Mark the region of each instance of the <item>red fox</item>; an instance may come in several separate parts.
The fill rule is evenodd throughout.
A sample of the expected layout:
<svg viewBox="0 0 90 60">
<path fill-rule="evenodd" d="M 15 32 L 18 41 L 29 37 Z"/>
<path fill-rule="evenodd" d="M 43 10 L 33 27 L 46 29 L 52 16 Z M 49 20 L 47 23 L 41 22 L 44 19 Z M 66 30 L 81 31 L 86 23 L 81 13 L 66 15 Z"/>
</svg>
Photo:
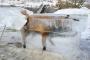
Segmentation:
<svg viewBox="0 0 90 60">
<path fill-rule="evenodd" d="M 23 47 L 26 48 L 26 45 L 25 40 L 30 31 L 38 32 L 39 33 L 41 34 L 42 38 L 42 42 L 43 50 L 46 50 L 46 39 L 49 34 L 48 32 L 49 30 L 50 32 L 49 27 L 47 27 L 41 24 L 37 24 L 35 25 L 34 23 L 34 28 L 33 26 L 32 30 L 30 30 L 29 26 L 30 28 L 30 23 L 32 19 L 30 17 L 27 13 L 26 11 L 22 11 L 21 13 L 27 17 L 27 22 L 21 30 L 22 37 L 23 41 L 24 42 Z M 53 42 L 51 40 L 50 41 L 53 45 Z"/>
</svg>

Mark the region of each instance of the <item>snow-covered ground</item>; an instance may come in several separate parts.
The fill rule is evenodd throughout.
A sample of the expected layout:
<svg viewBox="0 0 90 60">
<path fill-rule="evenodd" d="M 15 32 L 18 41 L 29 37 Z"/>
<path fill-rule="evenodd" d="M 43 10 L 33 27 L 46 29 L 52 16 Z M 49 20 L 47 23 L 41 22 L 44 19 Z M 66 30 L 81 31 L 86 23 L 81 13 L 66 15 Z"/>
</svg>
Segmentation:
<svg viewBox="0 0 90 60">
<path fill-rule="evenodd" d="M 63 60 L 63 57 L 60 55 L 56 53 L 53 53 L 45 51 L 41 52 L 43 51 L 40 50 L 35 49 L 37 50 L 34 49 L 30 49 L 16 48 L 15 46 L 11 46 L 7 45 L 8 46 L 0 46 L 0 60 Z"/>
<path fill-rule="evenodd" d="M 53 37 L 52 35 L 52 41 L 53 41 L 55 45 L 50 44 L 48 40 L 47 41 L 47 50 L 48 52 L 52 52 L 60 54 L 62 56 L 67 60 L 72 60 L 70 59 L 75 60 L 79 60 L 80 59 L 80 55 L 79 42 L 79 35 L 77 34 L 74 36 L 64 37 L 63 35 L 62 37 L 60 36 Z M 27 48 L 34 49 L 38 49 L 42 50 L 41 37 L 41 35 L 40 34 L 32 33 L 27 37 L 26 44 L 27 44 Z M 4 34 L 2 38 L 1 42 L 8 43 L 6 42 L 11 43 L 21 42 L 22 44 L 21 36 L 19 32 L 8 32 L 4 33 Z"/>
</svg>

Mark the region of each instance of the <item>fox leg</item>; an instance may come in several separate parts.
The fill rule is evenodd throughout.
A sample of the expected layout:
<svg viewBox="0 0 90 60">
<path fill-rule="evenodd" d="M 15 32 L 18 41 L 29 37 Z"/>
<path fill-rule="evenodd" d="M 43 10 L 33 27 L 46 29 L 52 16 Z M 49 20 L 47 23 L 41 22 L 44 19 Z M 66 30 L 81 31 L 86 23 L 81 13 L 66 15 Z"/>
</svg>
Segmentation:
<svg viewBox="0 0 90 60">
<path fill-rule="evenodd" d="M 43 49 L 45 52 L 46 48 L 46 39 L 48 35 L 48 33 L 43 33 L 41 34 L 42 36 L 42 43 Z"/>
</svg>

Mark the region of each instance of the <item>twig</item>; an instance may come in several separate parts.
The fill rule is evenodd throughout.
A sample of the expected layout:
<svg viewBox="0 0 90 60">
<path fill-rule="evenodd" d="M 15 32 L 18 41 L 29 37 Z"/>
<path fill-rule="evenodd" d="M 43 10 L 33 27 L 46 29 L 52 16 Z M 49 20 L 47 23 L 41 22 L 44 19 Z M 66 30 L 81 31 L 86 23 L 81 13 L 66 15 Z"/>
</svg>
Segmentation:
<svg viewBox="0 0 90 60">
<path fill-rule="evenodd" d="M 3 35 L 6 27 L 6 25 L 5 25 L 1 35 L 0 38 L 0 42 L 1 40 Z"/>
</svg>

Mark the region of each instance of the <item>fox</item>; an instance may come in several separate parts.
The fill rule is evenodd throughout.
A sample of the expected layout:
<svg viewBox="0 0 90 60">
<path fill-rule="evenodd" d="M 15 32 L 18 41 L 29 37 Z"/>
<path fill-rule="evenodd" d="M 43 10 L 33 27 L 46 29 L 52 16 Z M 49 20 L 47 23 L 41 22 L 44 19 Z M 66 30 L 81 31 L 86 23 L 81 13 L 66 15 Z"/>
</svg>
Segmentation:
<svg viewBox="0 0 90 60">
<path fill-rule="evenodd" d="M 41 34 L 42 40 L 41 39 L 42 43 L 42 50 L 45 51 L 46 49 L 46 42 L 48 35 L 49 37 L 49 32 L 44 32 L 46 28 L 47 29 L 50 27 L 45 27 L 44 25 L 40 24 L 36 25 L 35 24 L 34 28 L 32 28 L 36 30 L 35 31 L 33 30 L 33 32 L 34 32 L 39 33 Z M 20 12 L 28 18 L 26 20 L 28 21 L 26 23 L 21 30 L 21 32 L 23 43 L 23 48 L 26 48 L 26 42 L 25 41 L 27 37 L 31 31 L 29 29 L 30 25 L 30 21 L 31 21 L 29 16 L 31 15 L 28 15 L 26 11 L 24 10 L 25 11 Z M 53 45 L 54 45 L 53 40 L 52 42 L 51 38 L 49 38 L 49 42 Z"/>
</svg>

